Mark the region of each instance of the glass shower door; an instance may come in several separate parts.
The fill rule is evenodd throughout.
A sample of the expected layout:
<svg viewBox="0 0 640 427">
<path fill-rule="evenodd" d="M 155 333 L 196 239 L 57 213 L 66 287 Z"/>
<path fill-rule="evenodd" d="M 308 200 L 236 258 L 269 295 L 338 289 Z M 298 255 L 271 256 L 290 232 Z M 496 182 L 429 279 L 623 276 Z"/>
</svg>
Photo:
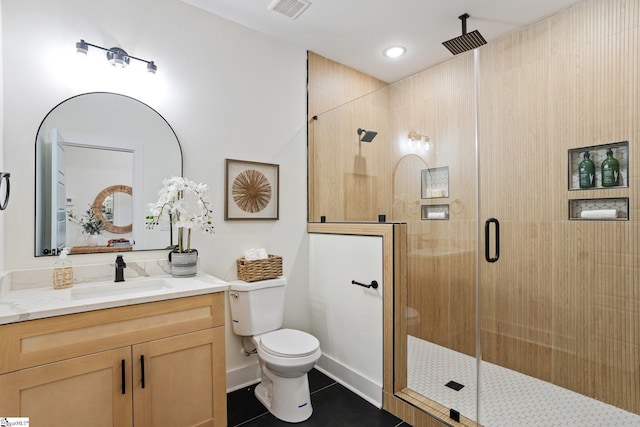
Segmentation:
<svg viewBox="0 0 640 427">
<path fill-rule="evenodd" d="M 476 328 L 477 230 L 477 181 L 475 140 L 474 69 L 473 58 L 469 55 L 456 58 L 392 85 L 390 100 L 391 127 L 394 131 L 393 207 L 391 220 L 407 222 L 407 283 L 400 297 L 404 301 L 401 327 L 396 329 L 403 339 L 396 350 L 406 363 L 404 371 L 396 369 L 396 395 L 443 419 L 459 420 L 466 425 L 475 425 L 477 394 Z"/>
</svg>

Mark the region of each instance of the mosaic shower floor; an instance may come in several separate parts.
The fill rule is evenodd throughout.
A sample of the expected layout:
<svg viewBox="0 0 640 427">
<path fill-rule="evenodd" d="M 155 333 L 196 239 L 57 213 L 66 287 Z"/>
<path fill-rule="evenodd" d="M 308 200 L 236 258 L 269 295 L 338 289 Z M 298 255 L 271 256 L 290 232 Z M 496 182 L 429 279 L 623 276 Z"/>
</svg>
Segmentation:
<svg viewBox="0 0 640 427">
<path fill-rule="evenodd" d="M 640 426 L 640 416 L 538 379 L 483 361 L 481 375 L 480 424 L 486 427 L 538 427 L 551 426 L 575 427 Z M 476 359 L 446 348 L 408 335 L 408 388 L 446 407 L 456 409 L 461 415 L 476 421 Z M 458 391 L 444 385 L 451 381 L 465 386 Z"/>
</svg>

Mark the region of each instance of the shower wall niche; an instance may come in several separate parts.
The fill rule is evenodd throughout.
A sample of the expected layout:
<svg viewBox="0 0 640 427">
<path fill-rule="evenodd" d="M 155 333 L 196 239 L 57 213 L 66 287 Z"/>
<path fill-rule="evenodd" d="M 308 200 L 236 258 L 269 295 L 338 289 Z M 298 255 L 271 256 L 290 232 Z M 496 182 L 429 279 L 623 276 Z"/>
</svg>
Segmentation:
<svg viewBox="0 0 640 427">
<path fill-rule="evenodd" d="M 441 167 L 429 169 L 425 169 L 421 171 L 422 187 L 421 187 L 423 199 L 439 198 L 445 198 L 449 197 L 449 169 L 447 166 Z"/>
<path fill-rule="evenodd" d="M 629 221 L 629 189 L 630 183 L 629 152 L 629 141 L 620 142 L 568 149 L 568 187 L 570 191 L 568 203 L 568 220 L 596 221 Z M 610 178 L 607 182 L 604 178 L 604 163 L 609 156 L 614 159 L 618 166 L 618 171 L 609 172 L 611 177 L 615 176 L 616 182 L 613 186 Z M 588 174 L 586 168 L 582 168 L 583 163 L 587 165 L 589 161 L 593 170 L 593 176 L 590 169 Z"/>
<path fill-rule="evenodd" d="M 622 142 L 602 144 L 585 147 L 575 148 L 568 150 L 569 190 L 576 190 L 585 191 L 597 189 L 607 189 L 624 188 L 629 186 L 629 141 L 622 141 Z M 607 158 L 607 153 L 610 149 L 613 154 L 613 158 L 619 162 L 619 185 L 607 187 L 603 186 L 602 170 L 601 166 L 603 161 Z M 587 188 L 580 187 L 580 165 L 584 158 L 585 153 L 589 153 L 589 158 L 593 162 L 595 170 L 594 183 L 593 187 Z"/>
</svg>

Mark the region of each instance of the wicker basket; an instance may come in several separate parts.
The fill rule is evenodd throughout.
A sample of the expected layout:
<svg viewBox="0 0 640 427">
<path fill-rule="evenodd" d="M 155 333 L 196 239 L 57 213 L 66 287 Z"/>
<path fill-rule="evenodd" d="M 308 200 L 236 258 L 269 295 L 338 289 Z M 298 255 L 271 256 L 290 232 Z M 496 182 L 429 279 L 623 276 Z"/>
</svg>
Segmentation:
<svg viewBox="0 0 640 427">
<path fill-rule="evenodd" d="M 268 255 L 267 259 L 252 260 L 248 261 L 243 258 L 237 259 L 237 274 L 239 279 L 249 282 L 271 279 L 282 276 L 282 256 Z"/>
</svg>

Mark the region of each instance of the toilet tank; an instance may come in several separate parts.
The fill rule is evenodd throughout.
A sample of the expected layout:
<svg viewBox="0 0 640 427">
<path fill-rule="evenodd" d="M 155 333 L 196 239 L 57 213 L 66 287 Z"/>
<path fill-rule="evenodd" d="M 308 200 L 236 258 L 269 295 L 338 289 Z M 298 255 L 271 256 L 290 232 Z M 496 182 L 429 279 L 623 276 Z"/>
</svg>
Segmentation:
<svg viewBox="0 0 640 427">
<path fill-rule="evenodd" d="M 282 325 L 283 320 L 286 278 L 282 277 L 274 279 L 253 282 L 237 281 L 229 282 L 229 297 L 233 331 L 236 335 L 247 336 L 252 336 L 279 329 Z"/>
</svg>

